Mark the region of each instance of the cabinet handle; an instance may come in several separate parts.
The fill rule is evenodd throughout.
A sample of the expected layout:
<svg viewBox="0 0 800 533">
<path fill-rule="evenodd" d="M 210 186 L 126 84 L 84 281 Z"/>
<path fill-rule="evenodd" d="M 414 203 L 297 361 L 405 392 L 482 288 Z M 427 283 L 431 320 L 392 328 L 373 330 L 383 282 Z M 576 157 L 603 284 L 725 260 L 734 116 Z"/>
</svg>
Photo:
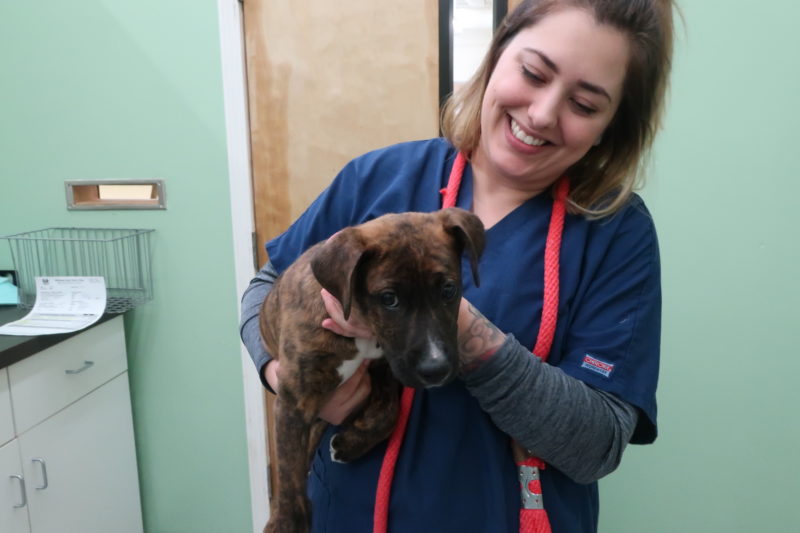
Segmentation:
<svg viewBox="0 0 800 533">
<path fill-rule="evenodd" d="M 42 490 L 47 489 L 49 485 L 48 482 L 46 466 L 44 459 L 40 458 L 33 458 L 31 461 L 34 463 L 39 463 L 41 467 L 43 485 L 35 487 L 36 490 Z"/>
<path fill-rule="evenodd" d="M 94 365 L 94 361 L 84 361 L 84 363 L 82 367 L 77 369 L 71 369 L 65 370 L 65 374 L 72 375 L 77 374 L 82 372 Z"/>
<path fill-rule="evenodd" d="M 21 503 L 13 506 L 15 508 L 21 508 L 27 506 L 27 500 L 26 493 L 25 484 L 23 476 L 19 475 L 11 475 L 10 478 L 18 480 L 20 485 L 21 499 Z"/>
</svg>

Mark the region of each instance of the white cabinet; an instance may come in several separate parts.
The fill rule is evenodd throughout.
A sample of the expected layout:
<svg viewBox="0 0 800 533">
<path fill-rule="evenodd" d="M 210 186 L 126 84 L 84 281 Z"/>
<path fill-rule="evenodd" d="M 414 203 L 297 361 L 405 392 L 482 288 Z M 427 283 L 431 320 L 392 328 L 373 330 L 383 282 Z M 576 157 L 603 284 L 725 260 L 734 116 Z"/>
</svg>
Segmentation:
<svg viewBox="0 0 800 533">
<path fill-rule="evenodd" d="M 84 533 L 139 533 L 143 532 L 122 319 L 118 317 L 7 367 L 16 437 L 0 449 L 0 485 L 9 490 L 0 490 L 0 531 L 16 531 L 21 509 L 25 511 L 25 533 L 79 532 Z M 12 459 L 16 453 L 16 471 Z"/>
<path fill-rule="evenodd" d="M 0 447 L 0 503 L 0 530 L 4 533 L 29 533 L 29 522 L 26 489 L 21 467 L 19 445 L 16 439 Z"/>
</svg>

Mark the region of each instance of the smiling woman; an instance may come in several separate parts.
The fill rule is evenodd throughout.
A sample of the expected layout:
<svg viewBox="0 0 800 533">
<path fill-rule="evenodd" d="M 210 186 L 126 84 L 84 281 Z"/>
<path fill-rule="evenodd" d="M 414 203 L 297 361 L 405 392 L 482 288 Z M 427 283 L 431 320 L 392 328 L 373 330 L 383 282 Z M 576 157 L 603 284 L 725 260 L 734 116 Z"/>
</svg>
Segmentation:
<svg viewBox="0 0 800 533">
<path fill-rule="evenodd" d="M 620 101 L 629 51 L 627 38 L 612 27 L 598 24 L 590 13 L 582 10 L 558 10 L 534 26 L 521 30 L 508 44 L 500 56 L 487 85 L 481 109 L 481 140 L 471 156 L 477 197 L 488 197 L 486 187 L 502 187 L 509 191 L 503 202 L 494 201 L 476 206 L 476 212 L 491 226 L 528 198 L 547 188 L 596 145 L 614 116 Z"/>
<path fill-rule="evenodd" d="M 522 531 L 535 520 L 539 532 L 594 533 L 598 526 L 598 480 L 616 468 L 628 443 L 648 444 L 656 438 L 656 392 L 660 347 L 660 267 L 655 229 L 643 201 L 631 192 L 639 166 L 657 130 L 670 64 L 672 26 L 671 0 L 526 0 L 503 20 L 477 73 L 448 102 L 443 113 L 443 138 L 401 143 L 367 153 L 351 161 L 286 232 L 267 243 L 269 259 L 243 297 L 241 334 L 266 384 L 279 391 L 280 374 L 253 327 L 260 306 L 279 274 L 310 246 L 341 230 L 391 212 L 434 211 L 445 205 L 471 210 L 487 229 L 486 248 L 480 262 L 480 288 L 475 274 L 462 267 L 463 290 L 458 314 L 459 380 L 403 395 L 404 436 L 348 464 L 337 463 L 328 451 L 337 427 L 327 429 L 315 454 L 309 481 L 313 532 L 371 531 L 403 531 L 502 533 Z M 330 420 L 348 420 L 380 380 L 378 359 L 334 390 L 318 415 Z M 359 331 L 338 303 L 323 295 L 328 317 L 320 325 L 340 335 L 366 339 L 380 337 L 373 331 Z M 391 495 L 374 488 L 387 486 L 383 472 L 392 470 Z M 539 458 L 519 459 L 526 452 Z M 510 440 L 519 444 L 512 455 Z M 387 294 L 386 307 L 396 302 Z"/>
</svg>

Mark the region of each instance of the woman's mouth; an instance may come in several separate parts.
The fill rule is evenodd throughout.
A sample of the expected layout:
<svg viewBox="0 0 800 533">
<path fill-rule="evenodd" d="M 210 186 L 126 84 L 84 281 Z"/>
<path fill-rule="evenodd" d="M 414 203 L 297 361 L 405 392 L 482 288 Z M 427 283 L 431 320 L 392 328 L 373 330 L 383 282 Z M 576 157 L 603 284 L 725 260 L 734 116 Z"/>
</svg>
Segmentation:
<svg viewBox="0 0 800 533">
<path fill-rule="evenodd" d="M 511 117 L 510 122 L 511 131 L 514 137 L 525 144 L 529 146 L 536 146 L 534 147 L 542 146 L 549 143 L 548 141 L 526 134 L 515 120 Z"/>
</svg>

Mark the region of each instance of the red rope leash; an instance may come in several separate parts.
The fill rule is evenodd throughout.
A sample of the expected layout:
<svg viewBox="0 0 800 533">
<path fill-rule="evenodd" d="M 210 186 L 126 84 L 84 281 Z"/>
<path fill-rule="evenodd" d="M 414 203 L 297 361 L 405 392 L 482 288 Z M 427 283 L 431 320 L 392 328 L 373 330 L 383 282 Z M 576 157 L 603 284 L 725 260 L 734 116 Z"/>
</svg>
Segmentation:
<svg viewBox="0 0 800 533">
<path fill-rule="evenodd" d="M 560 248 L 565 212 L 565 200 L 569 191 L 569 180 L 561 179 L 557 185 L 545 248 L 544 297 L 541 323 L 533 353 L 545 361 L 548 357 L 556 327 L 559 295 L 559 264 Z M 373 533 L 387 533 L 391 486 L 397 460 L 414 399 L 415 389 L 404 387 L 402 394 L 398 421 L 389 439 L 380 472 L 376 494 Z M 544 462 L 537 458 L 529 457 L 518 463 L 521 478 L 522 504 L 520 512 L 520 533 L 550 533 L 550 524 L 542 504 L 539 471 L 545 467 Z M 445 189 L 439 191 L 443 196 L 443 208 L 455 207 L 467 156 L 462 152 L 458 152 Z"/>
<path fill-rule="evenodd" d="M 542 315 L 538 337 L 533 351 L 542 361 L 546 361 L 552 345 L 557 322 L 558 307 L 560 288 L 559 283 L 560 251 L 566 207 L 565 201 L 569 191 L 569 180 L 562 179 L 557 183 L 545 248 L 544 269 L 544 297 Z"/>
<path fill-rule="evenodd" d="M 455 207 L 458 193 L 460 188 L 464 168 L 467 160 L 465 155 L 463 152 L 459 152 L 456 157 L 449 177 L 447 187 L 439 191 L 443 195 L 442 204 L 442 209 L 446 208 Z"/>
<path fill-rule="evenodd" d="M 551 214 L 545 248 L 544 269 L 544 293 L 541 323 L 533 353 L 543 361 L 547 360 L 551 349 L 557 322 L 559 295 L 560 250 L 566 209 L 565 201 L 569 191 L 569 183 L 567 179 L 562 179 L 556 184 L 555 197 Z M 551 528 L 548 517 L 543 505 L 540 473 L 545 467 L 545 463 L 539 458 L 527 456 L 527 452 L 519 453 L 523 449 L 515 443 L 515 451 L 520 478 L 522 497 L 522 504 L 520 510 L 520 533 L 551 533 Z"/>
<path fill-rule="evenodd" d="M 408 387 L 403 387 L 399 415 L 396 425 L 389 439 L 379 476 L 373 520 L 374 524 L 373 533 L 386 533 L 388 526 L 388 512 L 391 488 L 395 467 L 412 406 L 415 393 L 415 389 Z"/>
</svg>

